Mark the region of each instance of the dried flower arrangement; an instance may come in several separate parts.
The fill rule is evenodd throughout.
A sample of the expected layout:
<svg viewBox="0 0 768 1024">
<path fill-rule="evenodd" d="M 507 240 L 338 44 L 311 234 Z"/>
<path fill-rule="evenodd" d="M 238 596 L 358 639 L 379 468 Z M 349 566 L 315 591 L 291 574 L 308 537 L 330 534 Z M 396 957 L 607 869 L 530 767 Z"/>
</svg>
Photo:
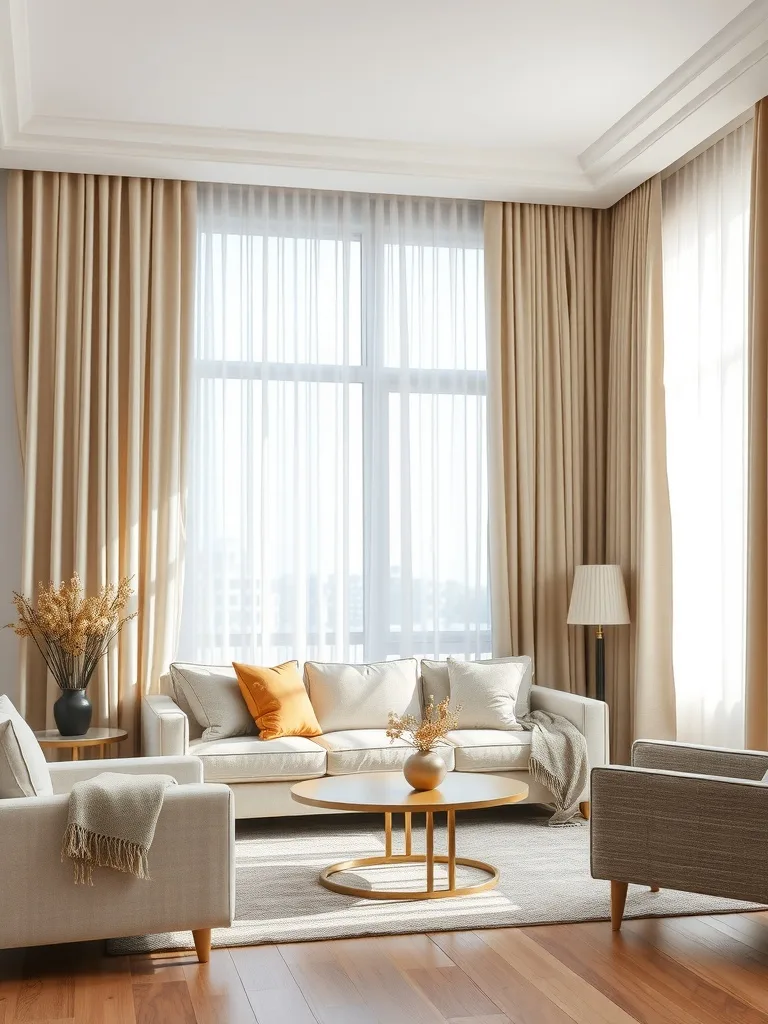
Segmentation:
<svg viewBox="0 0 768 1024">
<path fill-rule="evenodd" d="M 421 752 L 430 752 L 443 741 L 446 734 L 458 728 L 458 718 L 461 711 L 461 705 L 451 710 L 448 696 L 435 707 L 434 696 L 430 697 L 421 722 L 413 715 L 398 716 L 395 712 L 389 712 L 389 722 L 386 734 L 391 742 L 401 738 Z"/>
<path fill-rule="evenodd" d="M 69 582 L 61 582 L 57 588 L 52 582 L 45 586 L 39 582 L 35 607 L 24 595 L 14 592 L 13 599 L 19 621 L 7 625 L 20 637 L 32 638 L 46 662 L 51 673 L 62 690 L 85 690 L 98 663 L 105 654 L 110 643 L 119 633 L 125 624 L 137 614 L 121 615 L 133 593 L 129 576 L 121 579 L 117 586 L 106 583 L 95 596 L 85 597 L 80 577 L 76 572 Z"/>
</svg>

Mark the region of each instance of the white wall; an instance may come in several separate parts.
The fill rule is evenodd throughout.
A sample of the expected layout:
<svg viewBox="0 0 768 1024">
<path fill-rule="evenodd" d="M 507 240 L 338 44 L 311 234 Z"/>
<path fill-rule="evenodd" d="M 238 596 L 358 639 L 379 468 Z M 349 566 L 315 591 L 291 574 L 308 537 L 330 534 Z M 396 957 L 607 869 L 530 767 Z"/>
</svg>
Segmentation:
<svg viewBox="0 0 768 1024">
<path fill-rule="evenodd" d="M 11 592 L 20 588 L 23 496 L 21 458 L 16 416 L 12 365 L 8 287 L 6 228 L 6 198 L 7 172 L 0 169 L 0 627 L 14 618 L 14 610 L 11 601 Z M 18 693 L 18 640 L 11 630 L 0 628 L 0 693 L 6 693 L 16 702 Z"/>
</svg>

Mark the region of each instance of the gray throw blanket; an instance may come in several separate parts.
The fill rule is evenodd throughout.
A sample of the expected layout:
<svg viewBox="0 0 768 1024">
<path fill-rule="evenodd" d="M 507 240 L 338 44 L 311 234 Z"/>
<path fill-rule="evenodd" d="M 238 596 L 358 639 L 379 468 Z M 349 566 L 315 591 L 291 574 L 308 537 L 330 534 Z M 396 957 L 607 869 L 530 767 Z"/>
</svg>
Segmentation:
<svg viewBox="0 0 768 1024">
<path fill-rule="evenodd" d="M 547 824 L 552 826 L 578 824 L 574 819 L 579 813 L 578 800 L 587 783 L 588 768 L 587 747 L 585 738 L 572 723 L 563 717 L 539 710 L 535 710 L 519 720 L 519 724 L 531 733 L 530 773 L 537 782 L 549 789 L 554 798 L 555 812 Z"/>
<path fill-rule="evenodd" d="M 92 884 L 93 867 L 108 867 L 149 880 L 147 857 L 163 802 L 165 789 L 177 782 L 170 775 L 144 774 L 136 775 L 106 772 L 93 778 L 75 784 L 70 793 L 67 826 L 62 843 L 62 861 L 66 856 L 74 862 L 75 884 Z"/>
</svg>

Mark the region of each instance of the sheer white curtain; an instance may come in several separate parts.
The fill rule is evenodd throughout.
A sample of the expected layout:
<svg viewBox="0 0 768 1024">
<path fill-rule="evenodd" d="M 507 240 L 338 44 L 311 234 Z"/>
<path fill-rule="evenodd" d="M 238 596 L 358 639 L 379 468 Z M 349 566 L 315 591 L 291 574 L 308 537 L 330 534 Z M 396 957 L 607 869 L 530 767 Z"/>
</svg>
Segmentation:
<svg viewBox="0 0 768 1024">
<path fill-rule="evenodd" d="M 752 122 L 747 123 L 673 174 L 663 184 L 663 215 L 666 401 L 668 465 L 673 537 L 673 649 L 679 740 L 743 747 L 744 739 L 746 527 L 746 365 L 750 181 Z"/>
<path fill-rule="evenodd" d="M 198 281 L 185 596 L 179 656 L 208 663 L 240 659 L 271 665 L 291 658 L 348 661 L 411 655 L 476 657 L 491 650 L 488 584 L 482 207 L 472 202 L 382 197 L 201 184 L 198 219 Z"/>
</svg>

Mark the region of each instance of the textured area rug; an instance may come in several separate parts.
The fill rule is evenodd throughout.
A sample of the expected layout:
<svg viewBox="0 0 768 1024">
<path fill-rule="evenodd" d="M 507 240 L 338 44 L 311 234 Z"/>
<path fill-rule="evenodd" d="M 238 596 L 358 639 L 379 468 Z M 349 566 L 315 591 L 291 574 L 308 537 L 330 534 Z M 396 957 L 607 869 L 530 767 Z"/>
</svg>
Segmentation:
<svg viewBox="0 0 768 1024">
<path fill-rule="evenodd" d="M 500 882 L 496 889 L 460 898 L 412 901 L 370 901 L 333 893 L 319 884 L 318 873 L 324 867 L 341 860 L 384 855 L 383 816 L 363 815 L 325 816 L 239 822 L 237 828 L 236 920 L 231 928 L 213 930 L 213 946 L 234 946 L 370 935 L 469 929 L 609 919 L 609 883 L 590 878 L 588 824 L 550 829 L 546 823 L 550 813 L 532 806 L 457 814 L 457 855 L 489 862 L 500 869 Z M 627 917 L 692 915 L 758 909 L 753 904 L 670 891 L 652 892 L 642 886 L 630 886 L 626 907 Z M 346 872 L 335 877 L 361 888 L 390 886 L 399 889 L 425 887 L 423 865 L 401 865 Z M 189 931 L 112 940 L 107 947 L 114 954 L 190 948 Z M 457 869 L 458 885 L 481 881 L 486 877 L 471 868 Z M 423 818 L 414 816 L 414 852 L 423 852 Z M 445 832 L 436 822 L 435 850 L 445 852 Z M 396 830 L 394 852 L 402 850 L 402 834 Z M 446 884 L 443 868 L 436 870 L 437 885 Z"/>
</svg>

